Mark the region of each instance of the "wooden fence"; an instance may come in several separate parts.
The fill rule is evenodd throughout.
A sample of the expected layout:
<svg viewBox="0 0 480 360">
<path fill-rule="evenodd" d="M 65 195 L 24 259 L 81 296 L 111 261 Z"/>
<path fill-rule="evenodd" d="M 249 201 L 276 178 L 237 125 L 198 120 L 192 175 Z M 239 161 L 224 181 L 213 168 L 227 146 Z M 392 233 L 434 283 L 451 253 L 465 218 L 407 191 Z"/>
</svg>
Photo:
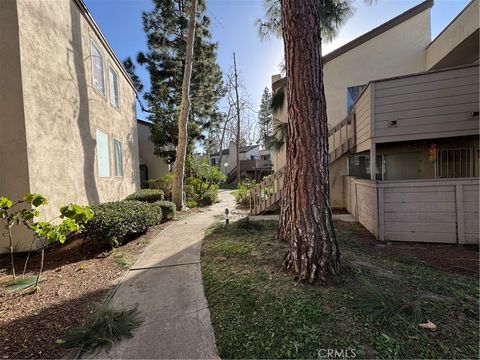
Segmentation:
<svg viewBox="0 0 480 360">
<path fill-rule="evenodd" d="M 370 181 L 346 176 L 344 180 L 344 200 L 347 210 L 361 223 L 380 240 L 464 244 L 479 244 L 479 178 L 439 179 L 399 181 Z"/>
</svg>

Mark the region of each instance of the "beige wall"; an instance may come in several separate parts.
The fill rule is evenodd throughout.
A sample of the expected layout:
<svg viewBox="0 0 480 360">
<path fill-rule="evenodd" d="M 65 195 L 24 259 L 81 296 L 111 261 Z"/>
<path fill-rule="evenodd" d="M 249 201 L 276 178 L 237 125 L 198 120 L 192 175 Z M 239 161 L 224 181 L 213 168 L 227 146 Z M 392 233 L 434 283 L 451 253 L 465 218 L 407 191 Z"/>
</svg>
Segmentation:
<svg viewBox="0 0 480 360">
<path fill-rule="evenodd" d="M 167 163 L 160 157 L 156 156 L 154 153 L 154 147 L 153 143 L 149 140 L 151 133 L 150 126 L 139 122 L 138 125 L 138 141 L 140 164 L 146 164 L 148 168 L 148 175 L 149 179 L 159 179 L 166 175 L 169 171 L 169 167 Z"/>
<path fill-rule="evenodd" d="M 458 46 L 476 31 L 478 32 L 479 26 L 479 0 L 472 1 L 458 17 L 428 46 L 426 54 L 426 63 L 427 69 L 433 68 Z M 478 34 L 477 37 L 477 50 L 476 59 L 478 59 Z M 461 65 L 453 63 L 448 65 Z"/>
<path fill-rule="evenodd" d="M 329 170 L 330 174 L 329 178 L 330 184 L 330 195 L 331 207 L 338 208 L 344 208 L 343 197 L 343 176 L 348 175 L 348 155 L 344 155 L 336 160 L 336 161 L 330 164 Z"/>
<path fill-rule="evenodd" d="M 462 244 L 479 244 L 479 237 L 478 207 L 479 203 L 479 180 L 470 178 L 460 179 L 419 180 L 378 182 L 353 178 L 346 175 L 344 179 L 344 197 L 347 210 L 363 225 L 371 232 L 381 240 Z"/>
<path fill-rule="evenodd" d="M 30 191 L 44 194 L 49 200 L 49 205 L 43 208 L 41 220 L 56 217 L 60 206 L 73 202 L 83 204 L 96 203 L 121 199 L 139 188 L 138 148 L 134 90 L 108 46 L 83 14 L 74 0 L 39 1 L 17 0 L 18 16 L 18 25 L 20 29 L 20 61 L 16 64 L 21 66 L 21 85 L 23 89 L 25 132 L 28 160 L 28 176 L 21 176 L 20 179 L 28 178 Z M 92 87 L 91 59 L 90 52 L 92 39 L 104 54 L 104 68 L 106 91 L 105 97 Z M 110 178 L 98 177 L 96 147 L 96 129 L 108 133 L 110 149 Z M 120 93 L 120 111 L 110 104 L 108 66 L 113 67 L 118 74 Z M 123 177 L 115 177 L 112 142 L 114 138 L 122 142 Z M 6 188 L 2 191 L 8 195 L 14 192 L 13 188 Z M 19 178 L 18 174 L 11 173 L 15 179 Z"/>
<path fill-rule="evenodd" d="M 2 168 L 0 172 L 0 196 L 6 196 L 13 200 L 19 200 L 23 194 L 30 191 L 30 185 L 28 173 L 27 152 L 25 129 L 23 101 L 23 91 L 21 78 L 22 72 L 20 65 L 20 55 L 19 32 L 17 20 L 17 6 L 15 0 L 1 0 L 0 5 L 0 122 L 0 163 Z M 13 227 L 14 246 L 15 248 L 19 241 L 29 235 L 28 231 L 22 227 Z M 0 253 L 10 251 L 4 230 L 3 221 L 0 221 Z"/>
<path fill-rule="evenodd" d="M 479 179 L 440 179 L 430 181 L 424 180 L 378 183 L 378 201 L 379 207 L 378 211 L 379 223 L 378 235 L 381 240 L 463 244 L 479 244 L 479 224 L 478 220 L 479 196 Z"/>
<path fill-rule="evenodd" d="M 457 136 L 478 134 L 479 128 L 478 116 L 472 116 L 473 112 L 479 112 L 479 65 L 465 67 L 428 73 L 375 82 L 374 86 L 374 117 L 375 121 L 374 136 L 376 142 L 383 142 Z M 396 120 L 396 125 L 390 122 Z"/>
<path fill-rule="evenodd" d="M 359 222 L 373 234 L 376 236 L 378 235 L 378 215 L 377 194 L 376 183 L 372 181 L 354 178 L 349 176 L 342 177 L 344 189 L 344 206 L 353 216 Z"/>
<path fill-rule="evenodd" d="M 328 122 L 331 127 L 343 120 L 347 115 L 347 87 L 364 85 L 372 80 L 424 71 L 426 67 L 426 48 L 431 39 L 430 26 L 430 8 L 407 20 L 383 33 L 324 64 L 324 78 L 327 107 Z"/>
</svg>

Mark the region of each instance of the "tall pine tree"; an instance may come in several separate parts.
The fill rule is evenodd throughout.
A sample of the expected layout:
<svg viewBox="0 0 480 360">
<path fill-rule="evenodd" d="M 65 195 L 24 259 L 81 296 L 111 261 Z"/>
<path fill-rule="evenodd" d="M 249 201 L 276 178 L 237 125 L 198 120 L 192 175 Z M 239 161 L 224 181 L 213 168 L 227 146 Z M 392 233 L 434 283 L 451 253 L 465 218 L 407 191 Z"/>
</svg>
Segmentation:
<svg viewBox="0 0 480 360">
<path fill-rule="evenodd" d="M 144 29 L 147 35 L 147 43 L 148 51 L 139 53 L 137 57 L 138 63 L 145 66 L 149 72 L 151 84 L 150 91 L 144 95 L 149 111 L 148 119 L 153 122 L 151 138 L 155 147 L 155 153 L 170 162 L 175 160 L 176 148 L 178 141 L 178 129 L 177 124 L 180 105 L 186 46 L 186 39 L 188 23 L 188 9 L 192 1 L 186 0 L 154 0 L 154 7 L 152 11 L 143 13 Z M 210 30 L 210 20 L 205 14 L 205 1 L 201 0 L 197 6 L 194 57 L 190 89 L 190 97 L 191 105 L 188 126 L 188 135 L 189 153 L 192 149 L 195 141 L 203 140 L 203 133 L 211 124 L 220 120 L 217 104 L 223 95 L 223 87 L 222 74 L 219 66 L 216 61 L 217 43 L 213 42 Z"/>
<path fill-rule="evenodd" d="M 258 113 L 258 121 L 260 129 L 260 137 L 259 142 L 263 148 L 268 148 L 269 144 L 273 132 L 272 123 L 273 115 L 271 107 L 272 99 L 272 94 L 266 86 L 261 99 L 260 109 Z"/>
</svg>

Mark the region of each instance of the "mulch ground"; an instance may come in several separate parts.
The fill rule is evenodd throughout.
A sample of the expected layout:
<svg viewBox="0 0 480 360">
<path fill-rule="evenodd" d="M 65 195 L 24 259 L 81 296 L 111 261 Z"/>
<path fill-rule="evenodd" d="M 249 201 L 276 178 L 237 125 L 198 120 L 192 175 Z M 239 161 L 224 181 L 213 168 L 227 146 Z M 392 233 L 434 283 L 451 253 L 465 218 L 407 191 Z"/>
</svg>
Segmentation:
<svg viewBox="0 0 480 360">
<path fill-rule="evenodd" d="M 34 293 L 9 293 L 2 284 L 12 279 L 10 271 L 10 260 L 7 254 L 0 256 L 0 314 L 0 358 L 73 358 L 77 351 L 65 349 L 57 345 L 56 341 L 63 338 L 69 330 L 78 326 L 100 305 L 104 302 L 110 291 L 115 287 L 126 272 L 127 268 L 114 262 L 119 253 L 132 265 L 151 240 L 163 229 L 172 223 L 168 222 L 150 228 L 146 233 L 132 240 L 110 253 L 108 248 L 99 248 L 81 239 L 70 242 L 65 245 L 51 248 L 45 252 L 45 265 L 39 290 Z M 30 258 L 26 276 L 36 275 L 40 259 L 38 254 Z M 24 260 L 19 254 L 16 259 L 16 271 L 19 276 L 23 268 Z M 179 212 L 179 220 L 187 214 Z"/>
<path fill-rule="evenodd" d="M 355 239 L 364 245 L 371 246 L 375 251 L 382 252 L 392 256 L 399 256 L 412 261 L 421 261 L 432 267 L 438 268 L 453 273 L 475 277 L 479 277 L 480 261 L 478 246 L 470 245 L 463 246 L 446 244 L 420 243 L 413 243 L 401 242 L 387 243 L 379 241 L 367 230 L 361 225 L 357 223 L 350 223 L 342 222 L 342 227 L 350 230 L 355 233 Z"/>
</svg>

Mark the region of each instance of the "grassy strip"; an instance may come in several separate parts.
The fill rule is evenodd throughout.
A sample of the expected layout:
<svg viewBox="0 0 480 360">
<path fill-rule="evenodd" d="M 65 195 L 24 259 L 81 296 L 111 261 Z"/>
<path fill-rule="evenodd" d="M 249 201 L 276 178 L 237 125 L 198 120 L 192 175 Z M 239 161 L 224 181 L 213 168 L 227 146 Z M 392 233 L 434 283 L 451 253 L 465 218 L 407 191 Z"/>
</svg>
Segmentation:
<svg viewBox="0 0 480 360">
<path fill-rule="evenodd" d="M 341 287 L 323 289 L 298 283 L 281 271 L 282 258 L 286 252 L 286 246 L 275 241 L 276 224 L 269 222 L 254 225 L 242 221 L 226 226 L 221 224 L 208 232 L 202 251 L 202 271 L 220 356 L 224 358 L 311 358 L 326 357 L 328 349 L 343 351 L 343 357 L 374 358 L 478 358 L 479 315 L 477 298 L 478 288 L 476 279 L 447 273 L 430 267 L 415 259 L 381 253 L 357 240 L 351 225 L 336 223 L 345 271 L 345 281 Z M 418 328 L 418 321 L 427 319 L 437 324 L 437 333 Z"/>
</svg>

